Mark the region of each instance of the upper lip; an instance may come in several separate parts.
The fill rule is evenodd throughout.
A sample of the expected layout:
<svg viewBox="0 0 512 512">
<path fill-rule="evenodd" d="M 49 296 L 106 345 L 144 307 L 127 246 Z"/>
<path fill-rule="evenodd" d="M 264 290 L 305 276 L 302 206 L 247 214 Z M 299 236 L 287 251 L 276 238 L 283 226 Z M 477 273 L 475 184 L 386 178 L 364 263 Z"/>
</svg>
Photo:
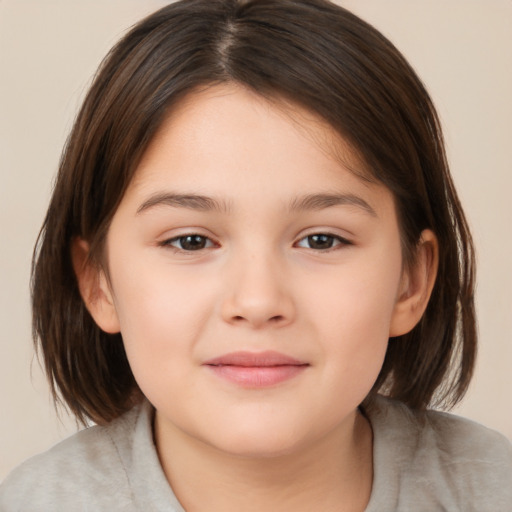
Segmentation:
<svg viewBox="0 0 512 512">
<path fill-rule="evenodd" d="M 219 356 L 208 360 L 203 363 L 204 365 L 217 366 L 227 366 L 254 367 L 292 366 L 306 366 L 308 363 L 275 351 L 254 352 L 244 351 L 238 351 Z"/>
</svg>

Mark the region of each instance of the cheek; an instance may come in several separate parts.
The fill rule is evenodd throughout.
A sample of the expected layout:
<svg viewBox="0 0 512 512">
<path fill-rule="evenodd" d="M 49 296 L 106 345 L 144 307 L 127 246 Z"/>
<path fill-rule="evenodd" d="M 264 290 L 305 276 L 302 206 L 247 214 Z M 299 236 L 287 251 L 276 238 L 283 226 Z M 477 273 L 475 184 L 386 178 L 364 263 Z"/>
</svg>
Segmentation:
<svg viewBox="0 0 512 512">
<path fill-rule="evenodd" d="M 345 267 L 341 266 L 324 280 L 322 289 L 317 289 L 311 294 L 313 298 L 307 307 L 314 310 L 314 316 L 324 316 L 323 324 L 328 325 L 328 331 L 350 332 L 353 337 L 365 339 L 369 342 L 375 337 L 370 334 L 383 333 L 387 337 L 391 320 L 396 302 L 401 276 L 401 264 L 400 257 L 393 257 L 388 257 L 377 266 L 371 259 L 368 263 L 362 259 L 356 264 Z M 304 288 L 309 285 L 304 284 Z"/>
<path fill-rule="evenodd" d="M 195 345 L 208 320 L 214 303 L 211 292 L 207 293 L 207 282 L 203 280 L 192 281 L 186 272 L 170 272 L 169 268 L 147 264 L 143 266 L 127 265 L 112 276 L 115 305 L 121 328 L 121 332 L 130 365 L 137 381 L 148 380 L 154 377 L 156 371 L 171 375 L 179 375 L 186 367 L 179 361 L 184 357 L 191 357 Z M 124 271 L 131 268 L 130 273 Z"/>
<path fill-rule="evenodd" d="M 325 348 L 326 366 L 329 370 L 329 376 L 333 381 L 342 379 L 355 387 L 361 387 L 364 397 L 372 386 L 381 368 L 387 349 L 389 334 L 401 273 L 401 263 L 400 254 L 389 257 L 394 253 L 388 253 L 387 257 L 381 261 L 381 265 L 371 265 L 362 260 L 358 266 L 352 266 L 346 272 L 341 268 L 324 292 L 316 295 L 309 307 L 315 317 L 322 320 L 316 323 L 321 329 L 319 338 L 327 344 Z"/>
</svg>

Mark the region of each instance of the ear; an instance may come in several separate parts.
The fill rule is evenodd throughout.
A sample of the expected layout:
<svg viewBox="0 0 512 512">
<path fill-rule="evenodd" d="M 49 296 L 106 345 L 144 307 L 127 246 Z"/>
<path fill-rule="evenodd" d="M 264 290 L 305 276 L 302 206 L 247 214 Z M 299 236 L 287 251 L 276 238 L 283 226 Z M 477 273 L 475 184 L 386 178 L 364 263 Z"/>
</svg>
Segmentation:
<svg viewBox="0 0 512 512">
<path fill-rule="evenodd" d="M 439 254 L 437 236 L 430 230 L 424 230 L 417 245 L 414 261 L 410 268 L 404 268 L 391 323 L 389 337 L 401 336 L 411 331 L 420 320 L 427 307 L 436 278 L 437 274 Z"/>
<path fill-rule="evenodd" d="M 104 270 L 100 266 L 93 263 L 89 257 L 90 249 L 89 244 L 84 240 L 80 238 L 76 238 L 72 241 L 71 250 L 71 254 L 74 271 L 77 278 L 80 293 L 87 309 L 100 329 L 108 333 L 114 334 L 120 332 L 120 326 L 109 282 Z"/>
</svg>

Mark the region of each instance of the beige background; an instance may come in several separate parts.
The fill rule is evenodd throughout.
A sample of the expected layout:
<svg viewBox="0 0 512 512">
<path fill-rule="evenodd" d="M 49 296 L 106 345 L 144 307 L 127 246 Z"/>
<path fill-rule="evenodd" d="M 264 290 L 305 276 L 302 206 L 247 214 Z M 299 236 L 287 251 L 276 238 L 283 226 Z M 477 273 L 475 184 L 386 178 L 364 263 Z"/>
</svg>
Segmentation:
<svg viewBox="0 0 512 512">
<path fill-rule="evenodd" d="M 0 0 L 0 228 L 1 232 L 0 279 L 0 481 L 15 464 L 64 437 L 75 429 L 70 419 L 57 420 L 48 396 L 47 387 L 31 347 L 28 283 L 32 247 L 45 211 L 60 152 L 83 94 L 101 58 L 125 30 L 142 16 L 167 3 L 161 0 Z M 474 231 L 479 255 L 478 306 L 480 322 L 481 346 L 478 368 L 469 395 L 457 412 L 501 431 L 512 438 L 512 220 L 511 209 L 512 173 L 510 156 L 512 108 L 512 0 L 339 0 L 346 6 L 378 27 L 404 52 L 425 82 L 436 102 L 445 128 L 449 156 L 455 180 Z"/>
</svg>

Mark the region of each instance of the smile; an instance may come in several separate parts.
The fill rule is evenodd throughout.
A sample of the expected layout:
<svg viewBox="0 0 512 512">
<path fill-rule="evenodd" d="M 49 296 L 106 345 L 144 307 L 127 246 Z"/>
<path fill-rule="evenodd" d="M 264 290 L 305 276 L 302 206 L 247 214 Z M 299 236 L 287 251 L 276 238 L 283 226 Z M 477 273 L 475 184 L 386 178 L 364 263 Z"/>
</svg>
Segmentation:
<svg viewBox="0 0 512 512">
<path fill-rule="evenodd" d="M 236 352 L 228 354 L 207 361 L 202 365 L 207 367 L 215 374 L 220 377 L 243 387 L 252 388 L 257 388 L 270 387 L 293 378 L 301 373 L 310 366 L 309 364 L 274 351 L 268 351 L 259 353 L 247 352 Z"/>
</svg>

